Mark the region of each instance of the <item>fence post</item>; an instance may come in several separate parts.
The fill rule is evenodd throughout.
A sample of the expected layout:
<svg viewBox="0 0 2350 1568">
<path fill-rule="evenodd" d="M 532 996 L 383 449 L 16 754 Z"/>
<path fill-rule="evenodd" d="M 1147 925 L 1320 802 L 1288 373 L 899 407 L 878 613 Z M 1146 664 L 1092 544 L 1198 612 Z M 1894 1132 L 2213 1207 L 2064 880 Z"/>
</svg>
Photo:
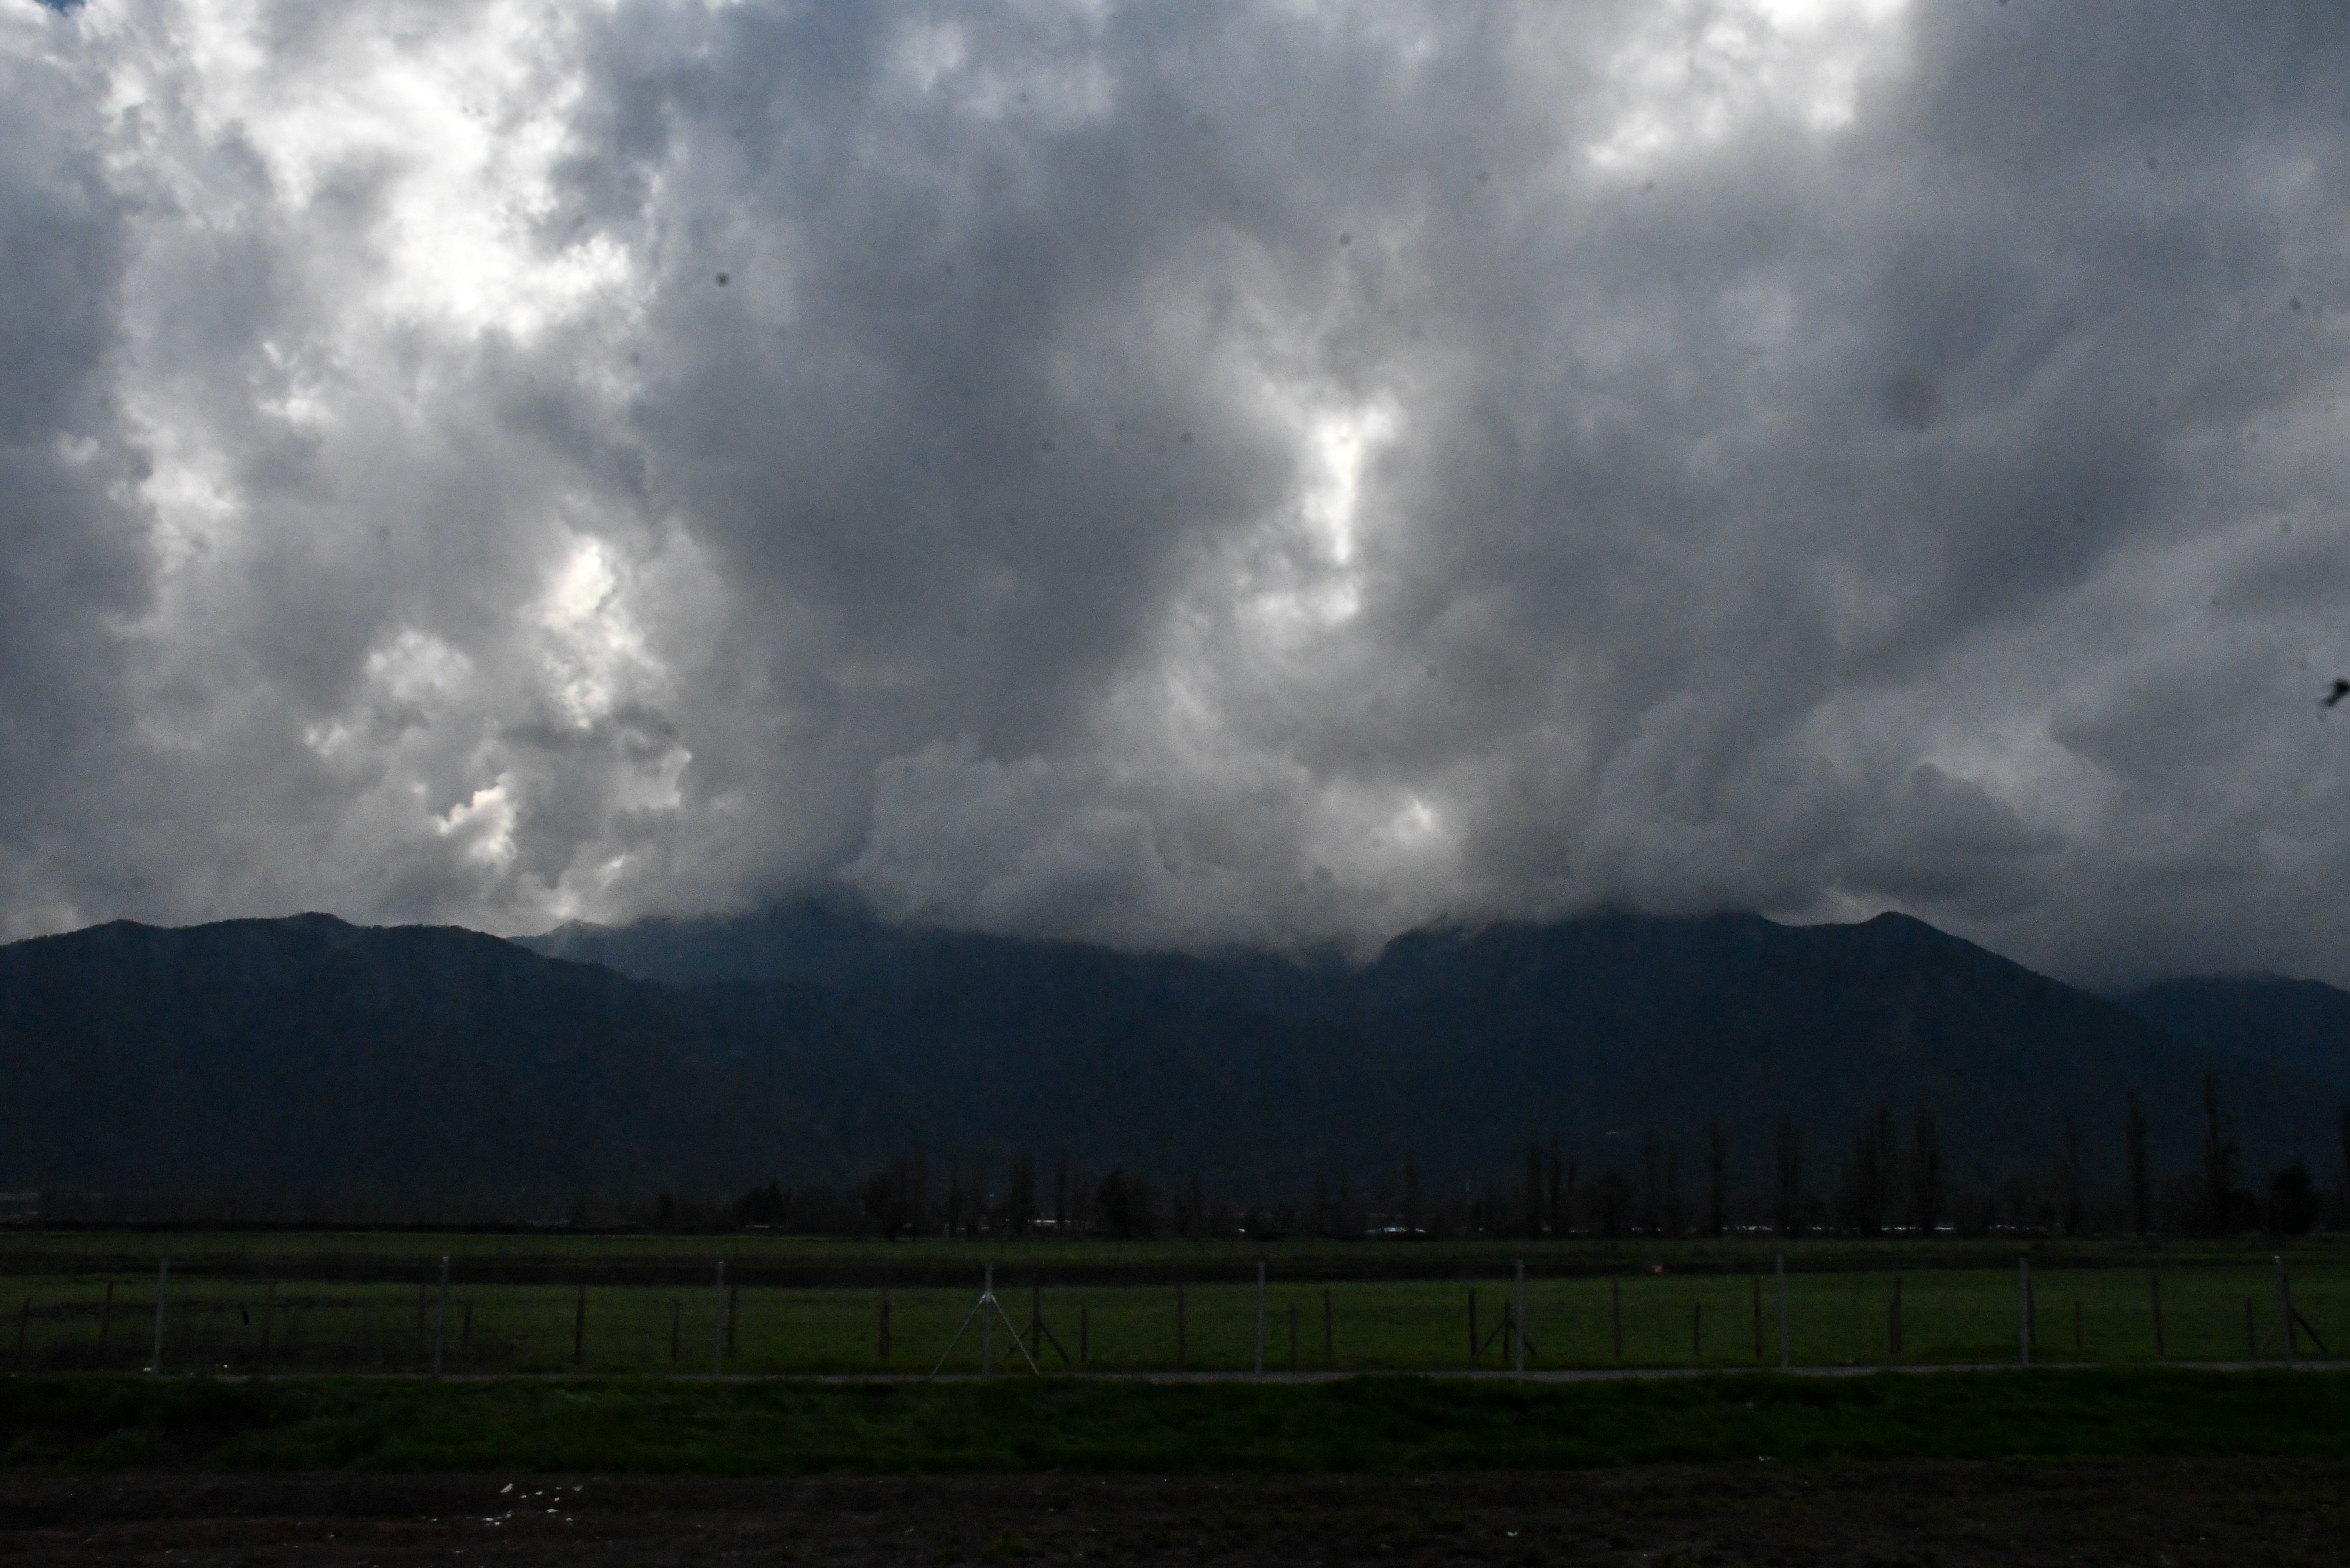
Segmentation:
<svg viewBox="0 0 2350 1568">
<path fill-rule="evenodd" d="M 2030 1270 L 2028 1258 L 2019 1258 L 2019 1345 L 2020 1366 L 2030 1366 L 2033 1337 L 2032 1327 Z"/>
<path fill-rule="evenodd" d="M 2296 1365 L 2297 1357 L 2288 1281 L 2281 1253 L 2274 1256 L 2274 1263 L 2277 1300 L 2283 1359 L 2288 1366 Z"/>
<path fill-rule="evenodd" d="M 1518 1260 L 1515 1268 L 1515 1310 L 1513 1334 L 1514 1348 L 1514 1372 L 1522 1379 L 1525 1371 L 1526 1300 L 1524 1261 Z"/>
<path fill-rule="evenodd" d="M 153 1326 L 153 1344 L 150 1372 L 151 1376 L 161 1376 L 163 1370 L 163 1355 L 165 1324 L 165 1305 L 168 1284 L 168 1257 L 160 1260 Z"/>
<path fill-rule="evenodd" d="M 1789 1328 L 1787 1286 L 1783 1251 L 1775 1255 L 1775 1266 L 1780 1359 L 1780 1366 L 1783 1371 L 1791 1369 L 1791 1350 Z"/>
<path fill-rule="evenodd" d="M 713 1376 L 723 1376 L 725 1355 L 725 1310 L 726 1301 L 725 1262 L 722 1260 L 716 1264 L 716 1280 L 713 1302 Z"/>
<path fill-rule="evenodd" d="M 436 1378 L 442 1376 L 450 1275 L 450 1257 L 442 1254 L 440 1261 L 438 1303 L 435 1316 L 432 1363 L 432 1376 Z M 265 1325 L 266 1322 L 266 1308 L 265 1308 Z"/>
<path fill-rule="evenodd" d="M 1261 1261 L 1257 1265 L 1253 1376 L 1261 1380 L 1263 1370 L 1265 1345 L 1265 1310 L 1266 1264 Z"/>
</svg>

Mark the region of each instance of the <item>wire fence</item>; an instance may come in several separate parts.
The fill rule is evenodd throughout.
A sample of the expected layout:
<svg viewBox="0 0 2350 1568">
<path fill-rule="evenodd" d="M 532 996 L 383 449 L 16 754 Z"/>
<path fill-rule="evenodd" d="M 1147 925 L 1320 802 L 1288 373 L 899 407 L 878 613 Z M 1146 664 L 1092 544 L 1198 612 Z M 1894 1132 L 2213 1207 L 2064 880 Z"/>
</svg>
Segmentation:
<svg viewBox="0 0 2350 1568">
<path fill-rule="evenodd" d="M 405 1279 L 320 1282 L 289 1278 L 62 1275 L 1 1279 L 0 1356 L 20 1372 L 755 1375 L 966 1374 L 985 1370 L 1078 1374 L 1555 1370 L 2324 1360 L 2350 1338 L 2350 1272 L 2331 1265 L 2292 1275 L 2282 1261 L 2151 1269 L 1921 1269 L 1905 1272 L 1703 1273 L 1632 1272 L 1603 1277 L 1471 1277 L 1451 1282 L 1216 1277 L 1165 1284 L 1054 1283 L 995 1275 L 988 1310 L 980 1310 L 983 1275 L 960 1289 L 729 1282 L 715 1262 L 705 1285 L 471 1282 L 430 1260 Z"/>
</svg>

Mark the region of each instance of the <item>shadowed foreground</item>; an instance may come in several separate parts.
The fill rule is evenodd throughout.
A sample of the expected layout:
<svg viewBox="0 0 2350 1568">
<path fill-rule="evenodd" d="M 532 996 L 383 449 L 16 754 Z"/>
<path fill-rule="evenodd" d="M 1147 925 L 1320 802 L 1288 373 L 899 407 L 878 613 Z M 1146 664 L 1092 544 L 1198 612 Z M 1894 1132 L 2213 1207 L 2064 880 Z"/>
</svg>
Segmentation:
<svg viewBox="0 0 2350 1568">
<path fill-rule="evenodd" d="M 2033 1465 L 1934 1461 L 1809 1467 L 1749 1461 L 1711 1466 L 1383 1478 L 928 1477 L 775 1480 L 351 1476 L 0 1479 L 0 1559 L 23 1565 L 167 1560 L 173 1564 L 506 1563 L 1152 1563 L 1854 1564 L 1857 1565 L 2339 1563 L 2350 1466 L 2322 1460 L 2177 1460 Z"/>
<path fill-rule="evenodd" d="M 40 1377 L 0 1381 L 0 1469 L 71 1473 L 136 1470 L 612 1473 L 766 1476 L 830 1472 L 1414 1473 L 1737 1460 L 2068 1459 L 2270 1456 L 2350 1460 L 2350 1378 L 2326 1372 L 2085 1369 L 1817 1377 L 1756 1375 L 1533 1385 L 1387 1376 L 1295 1385 L 1003 1379 L 954 1383 L 681 1382 L 674 1379 L 348 1380 L 237 1381 Z"/>
</svg>

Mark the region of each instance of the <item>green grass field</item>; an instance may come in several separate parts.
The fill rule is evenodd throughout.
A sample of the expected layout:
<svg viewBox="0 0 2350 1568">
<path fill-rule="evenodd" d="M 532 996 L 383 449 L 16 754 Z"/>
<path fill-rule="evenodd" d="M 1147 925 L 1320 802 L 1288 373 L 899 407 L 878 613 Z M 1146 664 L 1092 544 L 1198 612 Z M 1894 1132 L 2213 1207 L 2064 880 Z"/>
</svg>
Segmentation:
<svg viewBox="0 0 2350 1568">
<path fill-rule="evenodd" d="M 725 1370 L 749 1374 L 928 1372 L 975 1301 L 982 1262 L 994 1260 L 1002 1305 L 1023 1339 L 1040 1314 L 1051 1335 L 1035 1346 L 1048 1371 L 1245 1370 L 1254 1364 L 1257 1303 L 1253 1263 L 1266 1259 L 1265 1362 L 1268 1369 L 1434 1371 L 1507 1365 L 1512 1251 L 1524 1251 L 1530 1366 L 1745 1368 L 1778 1361 L 1778 1296 L 1769 1260 L 1785 1251 L 1791 1359 L 1798 1366 L 2008 1362 L 2019 1355 L 2017 1251 L 1952 1242 L 1543 1243 L 1531 1246 L 1305 1243 L 1249 1251 L 1233 1245 L 834 1243 L 766 1238 L 105 1234 L 14 1237 L 0 1253 L 0 1366 L 23 1372 L 139 1369 L 151 1355 L 156 1256 L 174 1259 L 165 1315 L 165 1370 L 414 1371 L 429 1366 L 438 1314 L 437 1257 L 453 1259 L 442 1355 L 451 1372 L 705 1373 L 718 1364 L 723 1310 L 733 1311 Z M 2140 1242 L 2032 1247 L 2037 1360 L 2103 1364 L 2282 1358 L 2283 1348 L 2271 1260 L 2247 1245 L 2149 1251 Z M 2350 1345 L 2350 1251 L 2316 1241 L 2288 1255 L 2301 1355 Z M 975 1371 L 981 1352 L 975 1325 L 945 1365 Z M 722 1250 L 738 1283 L 723 1299 L 712 1282 Z M 993 1334 L 1000 1366 L 1017 1364 L 1001 1324 Z M 2157 1345 L 2152 1279 L 2159 1274 L 2163 1334 Z"/>
<path fill-rule="evenodd" d="M 459 1383 L 327 1379 L 278 1382 L 40 1377 L 0 1380 L 0 1469 L 78 1473 L 123 1469 L 613 1472 L 770 1474 L 839 1471 L 1392 1472 L 1770 1459 L 1786 1462 L 1918 1458 L 2043 1460 L 2231 1454 L 2350 1458 L 2350 1380 L 2335 1374 L 2092 1370 L 1802 1379 L 1772 1375 L 1572 1385 L 1446 1382 L 1397 1376 L 1303 1385 L 1107 1383 L 1070 1379 L 927 1384 L 694 1383 L 632 1377 Z"/>
</svg>

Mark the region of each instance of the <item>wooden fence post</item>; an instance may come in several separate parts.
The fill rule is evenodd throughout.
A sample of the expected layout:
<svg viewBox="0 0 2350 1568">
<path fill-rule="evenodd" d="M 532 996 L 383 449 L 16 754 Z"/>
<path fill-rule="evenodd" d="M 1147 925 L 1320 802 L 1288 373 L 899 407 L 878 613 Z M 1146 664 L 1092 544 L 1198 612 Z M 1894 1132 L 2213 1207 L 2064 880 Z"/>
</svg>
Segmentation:
<svg viewBox="0 0 2350 1568">
<path fill-rule="evenodd" d="M 443 1254 L 441 1258 L 437 1312 L 435 1315 L 432 1362 L 432 1376 L 437 1379 L 443 1374 L 450 1272 L 450 1257 Z"/>
<path fill-rule="evenodd" d="M 149 1370 L 151 1376 L 161 1376 L 163 1370 L 163 1356 L 165 1324 L 165 1306 L 168 1284 L 168 1257 L 160 1260 L 154 1314 L 152 1355 Z"/>
<path fill-rule="evenodd" d="M 1515 1266 L 1515 1306 L 1512 1334 L 1514 1355 L 1514 1373 L 1522 1379 L 1525 1372 L 1526 1295 L 1524 1262 L 1519 1259 Z"/>
<path fill-rule="evenodd" d="M 2282 1254 L 2274 1256 L 2275 1280 L 2282 1357 L 2289 1366 L 2297 1362 L 2297 1347 L 2295 1344 L 2288 1280 Z"/>
<path fill-rule="evenodd" d="M 2018 1291 L 2019 1329 L 2019 1351 L 2020 1366 L 2030 1366 L 2033 1345 L 2032 1305 L 2029 1258 L 2019 1258 Z"/>
<path fill-rule="evenodd" d="M 1266 1264 L 1261 1261 L 1257 1265 L 1255 1311 L 1253 1377 L 1261 1380 L 1263 1370 L 1266 1342 L 1265 1309 Z"/>
<path fill-rule="evenodd" d="M 1791 1369 L 1791 1349 L 1789 1324 L 1787 1285 L 1783 1262 L 1783 1253 L 1775 1254 L 1780 1361 L 1782 1371 Z"/>
</svg>

